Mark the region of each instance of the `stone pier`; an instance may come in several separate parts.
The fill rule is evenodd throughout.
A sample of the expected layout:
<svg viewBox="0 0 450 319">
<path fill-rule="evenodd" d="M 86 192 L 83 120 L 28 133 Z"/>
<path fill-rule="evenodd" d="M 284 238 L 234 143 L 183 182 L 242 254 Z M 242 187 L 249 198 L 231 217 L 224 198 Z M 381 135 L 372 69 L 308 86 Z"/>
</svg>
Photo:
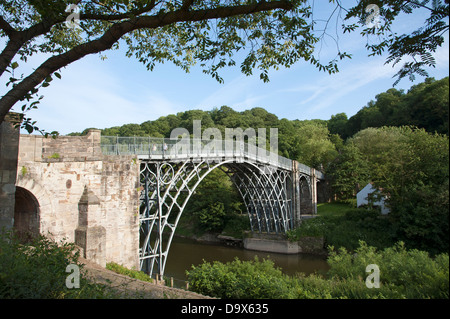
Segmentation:
<svg viewBox="0 0 450 319">
<path fill-rule="evenodd" d="M 9 113 L 5 118 L 4 122 L 0 123 L 0 229 L 8 230 L 13 228 L 14 224 L 15 188 L 17 169 L 18 155 L 19 135 L 19 129 L 15 128 L 15 124 L 20 123 L 20 114 L 14 113 Z"/>
</svg>

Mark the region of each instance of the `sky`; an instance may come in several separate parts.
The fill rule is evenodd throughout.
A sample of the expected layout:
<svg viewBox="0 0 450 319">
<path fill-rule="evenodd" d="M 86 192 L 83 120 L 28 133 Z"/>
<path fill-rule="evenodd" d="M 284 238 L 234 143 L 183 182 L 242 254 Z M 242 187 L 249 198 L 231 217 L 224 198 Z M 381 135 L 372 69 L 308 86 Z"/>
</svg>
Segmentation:
<svg viewBox="0 0 450 319">
<path fill-rule="evenodd" d="M 126 57 L 123 49 L 101 53 L 108 58 L 103 61 L 98 54 L 85 57 L 61 70 L 62 79 L 53 79 L 50 86 L 39 91 L 44 97 L 37 110 L 29 111 L 28 116 L 37 121 L 36 126 L 48 132 L 56 130 L 62 135 L 94 127 L 100 129 L 132 123 L 140 123 L 187 110 L 200 109 L 206 111 L 226 105 L 239 112 L 256 107 L 261 107 L 281 118 L 305 120 L 314 119 L 328 120 L 332 115 L 343 112 L 349 117 L 355 114 L 378 94 L 390 89 L 395 81 L 393 77 L 402 63 L 395 67 L 385 64 L 386 55 L 371 57 L 365 47 L 366 40 L 356 32 L 339 36 L 339 48 L 352 54 L 352 58 L 338 62 L 339 72 L 331 75 L 318 69 L 307 62 L 300 61 L 289 69 L 283 68 L 269 72 L 270 82 L 264 84 L 256 70 L 253 76 L 246 76 L 241 73 L 238 66 L 225 69 L 220 73 L 225 82 L 221 84 L 195 66 L 188 74 L 170 63 L 156 65 L 153 71 L 149 71 L 135 59 Z M 440 79 L 449 75 L 449 42 L 447 33 L 444 45 L 435 53 L 436 67 L 428 70 L 430 76 Z M 407 34 L 422 25 L 427 16 L 425 11 L 407 15 L 397 20 L 392 31 Z M 325 38 L 318 50 L 321 61 L 326 62 L 336 54 L 336 44 L 332 38 Z M 42 63 L 47 56 L 37 55 L 29 59 L 28 63 L 20 69 L 24 72 Z M 407 90 L 425 79 L 418 75 L 416 81 L 412 82 L 405 78 L 394 88 Z M 21 111 L 18 103 L 12 110 Z M 325 11 L 319 11 L 325 17 L 330 14 Z M 2 84 L 0 95 L 6 89 Z"/>
</svg>

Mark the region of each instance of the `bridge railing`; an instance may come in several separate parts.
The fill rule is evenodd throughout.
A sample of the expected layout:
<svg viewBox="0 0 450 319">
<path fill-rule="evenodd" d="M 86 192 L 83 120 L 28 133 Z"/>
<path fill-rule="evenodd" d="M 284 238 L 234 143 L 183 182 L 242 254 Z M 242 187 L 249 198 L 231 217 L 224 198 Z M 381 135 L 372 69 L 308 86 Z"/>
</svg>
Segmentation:
<svg viewBox="0 0 450 319">
<path fill-rule="evenodd" d="M 234 158 L 238 161 L 246 158 L 261 163 L 267 164 L 286 169 L 292 170 L 292 160 L 271 152 L 252 144 L 231 140 L 203 140 L 190 138 L 175 140 L 167 138 L 143 137 L 101 136 L 101 148 L 104 155 L 138 155 L 156 159 L 180 159 L 190 157 L 206 158 L 225 157 Z"/>
</svg>

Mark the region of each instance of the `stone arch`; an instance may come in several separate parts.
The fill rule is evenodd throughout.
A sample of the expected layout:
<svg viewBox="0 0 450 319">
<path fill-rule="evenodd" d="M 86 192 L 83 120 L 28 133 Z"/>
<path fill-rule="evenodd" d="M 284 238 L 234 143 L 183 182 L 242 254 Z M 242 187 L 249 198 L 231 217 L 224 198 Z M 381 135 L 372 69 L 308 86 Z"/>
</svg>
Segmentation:
<svg viewBox="0 0 450 319">
<path fill-rule="evenodd" d="M 29 191 L 23 187 L 17 186 L 15 193 L 14 220 L 14 232 L 19 238 L 22 242 L 28 242 L 40 234 L 40 207 L 39 202 L 35 196 Z"/>
<path fill-rule="evenodd" d="M 27 191 L 33 195 L 39 204 L 39 233 L 44 234 L 52 233 L 52 229 L 50 229 L 51 220 L 53 219 L 54 213 L 52 198 L 48 191 L 37 182 L 34 179 L 21 176 L 18 176 L 16 184 L 16 189 L 21 188 Z"/>
</svg>

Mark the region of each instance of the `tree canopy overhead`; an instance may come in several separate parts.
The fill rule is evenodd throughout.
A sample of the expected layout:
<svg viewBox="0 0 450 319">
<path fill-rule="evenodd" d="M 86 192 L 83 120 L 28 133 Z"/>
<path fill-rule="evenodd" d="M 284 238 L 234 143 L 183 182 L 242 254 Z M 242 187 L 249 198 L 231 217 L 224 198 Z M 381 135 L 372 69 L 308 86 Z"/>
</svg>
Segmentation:
<svg viewBox="0 0 450 319">
<path fill-rule="evenodd" d="M 409 55 L 418 60 L 405 66 L 399 74 L 399 78 L 416 74 L 427 74 L 423 67 L 435 65 L 432 53 L 443 43 L 443 34 L 448 31 L 448 1 L 379 1 L 365 0 L 350 8 L 345 8 L 339 1 L 329 0 L 331 6 L 335 9 L 323 28 L 314 17 L 314 1 L 300 0 L 159 0 L 0 0 L 0 36 L 6 41 L 0 56 L 0 76 L 5 76 L 9 91 L 0 98 L 0 123 L 11 108 L 20 101 L 24 101 L 21 106 L 24 112 L 36 107 L 42 97 L 38 95 L 38 90 L 49 85 L 53 76 L 61 78 L 60 69 L 88 55 L 124 46 L 128 57 L 134 57 L 151 71 L 158 62 L 170 61 L 186 71 L 198 62 L 205 72 L 221 82 L 219 69 L 240 63 L 240 70 L 248 76 L 257 70 L 262 81 L 268 81 L 268 72 L 271 68 L 288 67 L 301 60 L 309 62 L 321 70 L 333 73 L 338 71 L 337 61 L 351 55 L 336 48 L 336 56 L 329 61 L 320 61 L 315 54 L 315 49 L 322 36 L 327 33 L 330 19 L 334 16 L 342 23 L 342 30 L 349 33 L 363 26 L 362 35 L 374 35 L 382 39 L 380 43 L 367 45 L 372 54 L 380 54 L 385 50 L 389 51 L 388 62 L 398 63 L 402 57 Z M 412 13 L 415 9 L 427 9 L 430 14 L 423 27 L 410 35 L 397 35 L 389 29 L 399 13 Z M 44 52 L 46 61 L 26 75 L 18 75 L 20 65 L 32 55 Z M 366 21 L 373 13 L 366 11 L 367 5 L 373 3 L 378 6 L 382 23 L 376 28 L 367 25 Z M 30 131 L 36 128 L 30 119 L 25 119 L 23 127 Z M 351 24 L 353 17 L 359 22 Z"/>
<path fill-rule="evenodd" d="M 245 48 L 249 52 L 240 65 L 244 74 L 251 74 L 255 68 L 260 70 L 260 77 L 267 82 L 267 69 L 281 65 L 288 66 L 303 58 L 333 72 L 335 67 L 329 65 L 322 66 L 313 56 L 313 49 L 317 39 L 311 34 L 311 24 L 307 21 L 310 11 L 303 1 L 247 1 L 225 0 L 197 1 L 192 0 L 178 1 L 134 0 L 103 1 L 55 0 L 8 0 L 0 2 L 0 23 L 1 35 L 9 39 L 0 57 L 0 76 L 6 71 L 13 72 L 22 61 L 26 61 L 34 53 L 52 53 L 50 57 L 29 75 L 23 78 L 11 77 L 12 89 L 0 99 L 0 120 L 15 103 L 24 99 L 30 100 L 41 86 L 48 86 L 53 74 L 60 78 L 58 71 L 65 66 L 88 55 L 126 45 L 126 56 L 133 56 L 150 70 L 159 62 L 170 61 L 186 71 L 198 61 L 206 72 L 221 82 L 218 69 L 237 63 L 232 56 L 238 51 Z M 72 12 L 66 12 L 67 6 L 75 3 L 79 11 L 79 28 L 65 23 Z"/>
</svg>

